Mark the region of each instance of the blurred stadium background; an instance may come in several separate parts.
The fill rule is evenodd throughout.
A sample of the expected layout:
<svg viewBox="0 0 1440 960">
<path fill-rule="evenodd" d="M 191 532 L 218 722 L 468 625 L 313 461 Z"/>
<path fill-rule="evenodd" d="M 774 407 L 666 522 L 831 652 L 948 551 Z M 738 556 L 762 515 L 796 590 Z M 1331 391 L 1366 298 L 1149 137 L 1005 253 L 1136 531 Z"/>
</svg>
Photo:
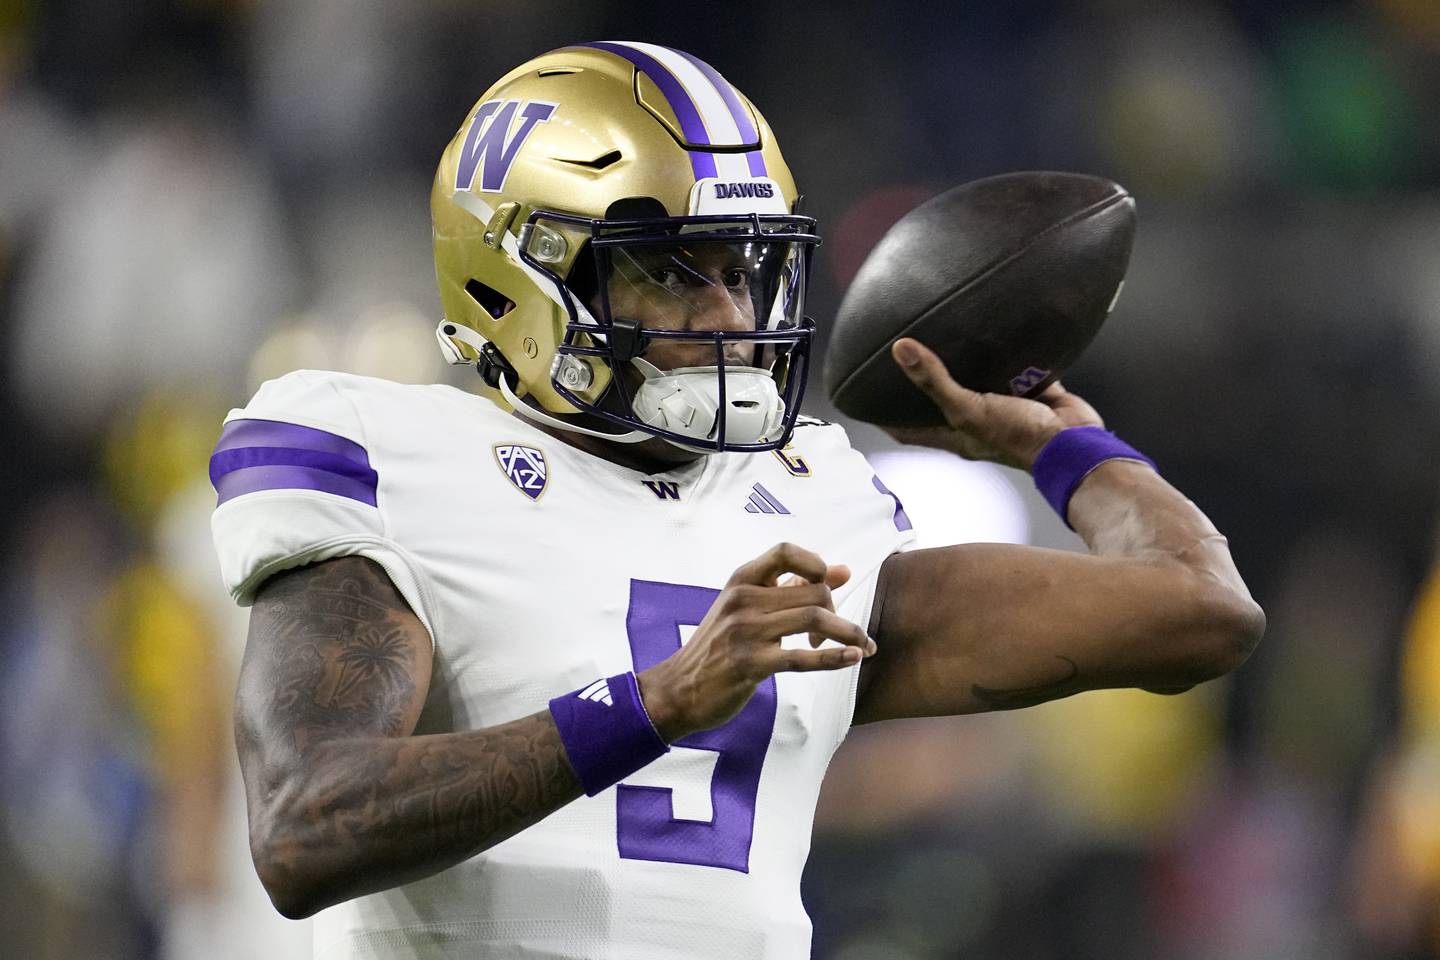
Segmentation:
<svg viewBox="0 0 1440 960">
<path fill-rule="evenodd" d="M 1108 328 L 1067 380 L 1217 520 L 1271 621 L 1267 642 L 1239 675 L 1178 697 L 1103 692 L 1019 713 L 857 729 L 837 758 L 824 794 L 806 890 L 821 960 L 1432 958 L 1440 956 L 1440 581 L 1432 581 L 1440 465 L 1440 5 L 1436 0 L 1011 0 L 999 3 L 503 3 L 472 0 L 0 0 L 0 570 L 0 955 L 34 959 L 308 957 L 306 928 L 271 914 L 248 864 L 228 713 L 246 618 L 224 596 L 209 548 L 206 460 L 222 415 L 267 377 L 301 365 L 464 384 L 438 361 L 426 201 L 434 160 L 474 99 L 513 63 L 571 40 L 612 37 L 669 43 L 711 60 L 768 114 L 826 236 L 811 310 L 823 322 L 872 242 L 902 211 L 947 186 L 1009 169 L 1054 168 L 1106 174 L 1138 195 L 1141 225 L 1129 282 Z M 1018 475 L 905 455 L 874 429 L 852 431 L 934 540 L 1007 539 L 1076 546 Z M 809 412 L 829 413 L 817 388 Z"/>
</svg>

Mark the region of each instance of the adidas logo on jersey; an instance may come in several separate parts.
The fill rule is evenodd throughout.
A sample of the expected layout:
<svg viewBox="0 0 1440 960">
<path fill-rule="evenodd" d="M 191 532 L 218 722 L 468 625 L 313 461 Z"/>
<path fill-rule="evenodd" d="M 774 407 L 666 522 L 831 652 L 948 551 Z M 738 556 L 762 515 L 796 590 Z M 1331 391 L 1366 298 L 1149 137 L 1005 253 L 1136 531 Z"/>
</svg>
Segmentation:
<svg viewBox="0 0 1440 960">
<path fill-rule="evenodd" d="M 580 699 L 601 703 L 607 706 L 613 706 L 613 699 L 606 679 L 599 679 L 580 691 L 577 695 Z"/>
<path fill-rule="evenodd" d="M 755 483 L 745 507 L 747 513 L 790 515 L 790 511 L 771 493 L 759 483 Z"/>
</svg>

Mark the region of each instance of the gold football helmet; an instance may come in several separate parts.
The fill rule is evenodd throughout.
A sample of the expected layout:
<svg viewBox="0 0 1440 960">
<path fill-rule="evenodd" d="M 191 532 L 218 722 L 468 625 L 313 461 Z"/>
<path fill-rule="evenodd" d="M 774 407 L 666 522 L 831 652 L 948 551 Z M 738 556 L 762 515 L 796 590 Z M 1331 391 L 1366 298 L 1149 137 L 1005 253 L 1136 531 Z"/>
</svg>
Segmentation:
<svg viewBox="0 0 1440 960">
<path fill-rule="evenodd" d="M 436 335 L 451 362 L 476 364 L 486 396 L 531 418 L 624 442 L 656 436 L 703 451 L 777 449 L 788 441 L 803 394 L 814 328 L 802 309 L 814 233 L 814 219 L 798 215 L 796 187 L 768 126 L 753 105 L 707 64 L 685 53 L 643 42 L 594 42 L 555 50 L 515 68 L 483 95 L 442 155 L 431 196 L 437 278 L 445 316 Z"/>
</svg>

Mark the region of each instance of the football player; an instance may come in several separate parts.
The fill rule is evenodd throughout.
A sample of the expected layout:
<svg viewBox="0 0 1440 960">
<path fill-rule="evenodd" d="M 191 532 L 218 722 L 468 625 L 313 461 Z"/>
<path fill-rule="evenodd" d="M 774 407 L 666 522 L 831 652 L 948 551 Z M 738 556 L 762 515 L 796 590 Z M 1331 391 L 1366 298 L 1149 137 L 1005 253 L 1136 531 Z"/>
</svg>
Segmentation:
<svg viewBox="0 0 1440 960">
<path fill-rule="evenodd" d="M 897 342 L 894 357 L 939 406 L 951 426 L 905 438 L 1026 469 L 1091 547 L 1090 556 L 992 544 L 913 551 L 909 519 L 837 426 L 798 417 L 814 336 L 802 306 L 815 233 L 769 127 L 751 103 L 703 61 L 650 43 L 592 42 L 557 50 L 515 68 L 482 97 L 442 155 L 431 198 L 443 320 L 436 333 L 449 358 L 478 367 L 480 394 L 304 370 L 268 383 L 226 422 L 210 468 L 219 496 L 213 530 L 230 591 L 253 611 L 236 710 L 256 870 L 285 916 L 316 916 L 317 957 L 786 958 L 808 956 L 811 929 L 799 893 L 816 798 L 829 759 L 853 723 L 1013 708 L 1100 687 L 1184 688 L 1235 668 L 1258 640 L 1263 622 L 1213 525 L 1137 453 L 1104 431 L 1093 408 L 1055 385 L 1037 401 L 972 394 L 954 383 L 936 357 L 911 339 Z"/>
</svg>

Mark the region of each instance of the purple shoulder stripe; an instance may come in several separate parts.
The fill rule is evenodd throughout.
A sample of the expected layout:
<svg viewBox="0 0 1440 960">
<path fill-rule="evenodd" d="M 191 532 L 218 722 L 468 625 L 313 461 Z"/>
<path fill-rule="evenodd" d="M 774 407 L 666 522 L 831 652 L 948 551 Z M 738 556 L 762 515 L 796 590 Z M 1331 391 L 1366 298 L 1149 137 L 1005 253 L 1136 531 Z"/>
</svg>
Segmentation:
<svg viewBox="0 0 1440 960">
<path fill-rule="evenodd" d="M 287 422 L 262 419 L 236 419 L 225 424 L 214 452 L 240 447 L 260 447 L 279 446 L 333 453 L 368 465 L 368 456 L 364 447 L 360 444 L 331 432 Z"/>
<path fill-rule="evenodd" d="M 210 461 L 210 479 L 219 496 L 217 506 L 244 494 L 275 489 L 315 490 L 345 497 L 375 507 L 379 475 L 370 467 L 367 451 L 360 444 L 324 430 L 271 420 L 243 419 L 227 423 Z"/>
</svg>

